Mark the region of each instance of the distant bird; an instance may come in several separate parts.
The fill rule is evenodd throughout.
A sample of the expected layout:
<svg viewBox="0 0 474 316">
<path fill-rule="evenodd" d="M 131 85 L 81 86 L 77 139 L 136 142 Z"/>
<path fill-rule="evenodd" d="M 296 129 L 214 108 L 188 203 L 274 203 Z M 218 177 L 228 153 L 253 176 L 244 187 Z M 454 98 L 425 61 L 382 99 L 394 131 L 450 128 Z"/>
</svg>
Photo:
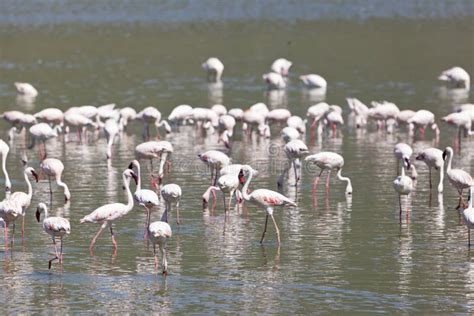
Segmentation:
<svg viewBox="0 0 474 316">
<path fill-rule="evenodd" d="M 13 223 L 11 246 L 13 248 L 14 238 L 15 226 L 15 222 L 18 216 L 22 214 L 22 207 L 16 200 L 6 199 L 0 202 L 0 217 L 3 221 L 4 225 L 4 238 L 5 248 L 9 247 L 8 246 L 8 229 L 9 225 Z"/>
<path fill-rule="evenodd" d="M 313 137 L 316 127 L 321 120 L 321 119 L 325 117 L 326 112 L 328 112 L 330 108 L 329 104 L 325 102 L 321 102 L 309 107 L 307 110 L 307 114 L 306 114 L 309 120 L 312 121 L 310 128 L 311 137 L 312 135 Z M 323 130 L 323 126 L 320 122 L 318 128 L 318 134 L 321 135 Z"/>
<path fill-rule="evenodd" d="M 236 121 L 234 117 L 226 114 L 223 115 L 219 117 L 219 121 L 220 141 L 224 141 L 223 142 L 226 147 L 226 148 L 230 148 L 230 139 L 233 135 L 235 124 L 236 126 Z"/>
<path fill-rule="evenodd" d="M 301 167 L 300 159 L 309 154 L 309 149 L 303 141 L 297 139 L 289 142 L 283 147 L 283 149 L 288 159 L 288 166 L 284 169 L 282 173 L 278 179 L 277 184 L 279 188 L 283 185 L 283 181 L 286 174 L 293 165 L 295 180 L 295 185 L 296 187 L 300 178 L 297 170 Z"/>
<path fill-rule="evenodd" d="M 263 79 L 266 83 L 269 90 L 280 89 L 284 89 L 286 86 L 286 82 L 284 78 L 281 74 L 275 72 L 271 72 L 266 74 L 265 73 L 262 77 Z"/>
<path fill-rule="evenodd" d="M 412 149 L 408 144 L 404 143 L 399 143 L 395 145 L 394 150 L 394 155 L 397 161 L 397 175 L 399 175 L 399 169 L 400 161 L 402 161 L 402 163 L 405 158 L 408 158 L 410 160 L 411 155 L 413 154 L 413 150 Z M 416 169 L 414 165 L 411 165 L 412 174 L 411 175 L 412 179 L 414 180 L 416 179 L 418 175 Z"/>
<path fill-rule="evenodd" d="M 162 187 L 161 191 L 161 195 L 165 202 L 165 211 L 163 215 L 164 217 L 164 221 L 168 223 L 168 212 L 171 211 L 171 203 L 175 203 L 176 205 L 177 221 L 178 226 L 180 223 L 179 210 L 179 206 L 182 193 L 181 187 L 179 185 L 175 184 L 167 184 Z"/>
<path fill-rule="evenodd" d="M 57 259 L 59 260 L 60 264 L 62 264 L 63 258 L 63 238 L 65 235 L 69 235 L 71 230 L 69 220 L 61 217 L 49 217 L 47 206 L 43 203 L 39 203 L 37 209 L 36 214 L 36 218 L 39 223 L 42 211 L 45 215 L 43 221 L 43 230 L 52 237 L 52 239 L 55 251 L 55 256 L 53 259 L 49 260 L 48 269 L 51 269 L 52 262 Z M 56 242 L 56 238 L 60 238 L 60 252 L 58 253 Z"/>
<path fill-rule="evenodd" d="M 165 278 L 168 273 L 168 269 L 166 251 L 166 247 L 167 241 L 172 235 L 172 231 L 170 226 L 168 223 L 160 221 L 155 221 L 149 225 L 148 230 L 148 237 L 151 242 L 153 246 L 155 271 L 158 267 L 158 261 L 156 251 L 156 244 L 158 244 L 162 257 L 162 273 Z"/>
<path fill-rule="evenodd" d="M 291 116 L 291 112 L 287 109 L 276 109 L 269 111 L 266 115 L 265 119 L 267 124 L 278 123 L 276 124 L 286 123 L 287 121 Z"/>
<path fill-rule="evenodd" d="M 168 121 L 173 125 L 179 126 L 181 123 L 181 125 L 185 125 L 187 121 L 191 119 L 193 113 L 193 109 L 191 106 L 183 104 L 184 105 L 179 105 L 174 108 L 168 117 Z"/>
<path fill-rule="evenodd" d="M 198 155 L 198 158 L 208 166 L 210 167 L 211 171 L 211 185 L 215 186 L 217 179 L 219 176 L 219 170 L 223 167 L 229 165 L 231 161 L 229 157 L 225 153 L 215 150 L 210 150 Z"/>
<path fill-rule="evenodd" d="M 443 193 L 444 166 L 443 151 L 436 148 L 427 148 L 417 155 L 416 160 L 419 160 L 425 162 L 429 169 L 429 186 L 431 191 L 432 186 L 432 182 L 431 169 L 433 168 L 440 171 L 440 176 L 438 188 L 438 193 Z"/>
<path fill-rule="evenodd" d="M 144 207 L 147 213 L 146 215 L 145 228 L 145 237 L 146 239 L 147 228 L 150 223 L 150 219 L 151 209 L 159 205 L 159 200 L 158 196 L 154 191 L 147 189 L 141 189 L 141 176 L 140 165 L 137 160 L 133 160 L 129 165 L 128 168 L 134 171 L 137 176 L 137 181 L 136 190 L 133 196 L 134 199 L 139 205 Z"/>
<path fill-rule="evenodd" d="M 370 103 L 374 106 L 368 110 L 368 117 L 377 121 L 377 128 L 380 129 L 383 127 L 386 127 L 386 124 L 389 119 L 396 119 L 400 111 L 397 105 L 392 102 L 385 101 L 379 102 L 374 101 Z"/>
<path fill-rule="evenodd" d="M 352 189 L 351 180 L 347 177 L 342 177 L 342 169 L 344 165 L 344 158 L 340 155 L 336 153 L 332 152 L 321 152 L 316 154 L 310 155 L 305 158 L 305 161 L 309 163 L 314 163 L 322 170 L 319 174 L 315 179 L 313 183 L 313 193 L 315 192 L 321 176 L 326 169 L 328 172 L 326 182 L 326 190 L 329 191 L 329 184 L 330 174 L 332 169 L 337 169 L 337 176 L 339 180 L 347 182 L 345 193 L 348 195 L 352 194 Z"/>
<path fill-rule="evenodd" d="M 460 209 L 461 207 L 465 207 L 465 203 L 463 197 L 463 190 L 468 188 L 474 185 L 474 181 L 470 174 L 465 171 L 461 169 L 453 169 L 451 168 L 453 153 L 453 149 L 449 146 L 444 149 L 443 155 L 444 160 L 448 159 L 448 163 L 446 171 L 448 179 L 452 186 L 458 191 L 459 197 L 459 201 L 458 205 L 455 209 Z"/>
<path fill-rule="evenodd" d="M 138 160 L 145 159 L 149 159 L 151 168 L 150 170 L 153 174 L 153 159 L 160 158 L 160 163 L 157 180 L 153 180 L 153 185 L 156 186 L 157 181 L 160 185 L 164 175 L 164 167 L 167 160 L 168 156 L 172 154 L 174 150 L 172 144 L 167 141 L 149 141 L 140 144 L 136 146 L 135 151 L 135 155 Z"/>
<path fill-rule="evenodd" d="M 301 138 L 301 134 L 298 131 L 298 130 L 293 127 L 291 127 L 287 126 L 282 129 L 281 134 L 282 139 L 287 143 L 293 140 L 299 139 Z"/>
<path fill-rule="evenodd" d="M 91 127 L 97 128 L 98 125 L 91 119 L 75 111 L 67 111 L 64 115 L 64 122 L 67 127 L 71 126 L 76 128 L 77 136 L 79 142 L 83 141 L 82 140 L 83 135 L 86 136 L 86 128 L 89 126 L 93 126 Z"/>
<path fill-rule="evenodd" d="M 399 217 L 401 221 L 402 212 L 401 199 L 401 195 L 409 195 L 413 189 L 413 183 L 411 178 L 405 175 L 405 167 L 408 171 L 409 170 L 411 165 L 409 160 L 406 156 L 403 159 L 403 164 L 402 168 L 401 175 L 396 178 L 393 182 L 393 186 L 394 188 L 397 192 L 399 196 Z M 407 213 L 408 215 L 408 211 L 407 209 Z"/>
<path fill-rule="evenodd" d="M 5 180 L 5 189 L 6 195 L 9 195 L 11 191 L 11 182 L 6 167 L 6 162 L 9 151 L 9 147 L 4 141 L 0 139 L 0 153 L 2 157 L 2 170 L 4 174 Z"/>
<path fill-rule="evenodd" d="M 167 133 L 171 133 L 171 128 L 166 120 L 161 121 L 161 112 L 154 107 L 150 106 L 137 113 L 136 118 L 141 120 L 145 123 L 142 132 L 143 139 L 147 140 L 150 138 L 149 125 L 152 124 L 155 126 L 157 133 L 157 137 L 159 140 L 160 136 L 159 128 L 163 126 L 165 127 Z"/>
<path fill-rule="evenodd" d="M 21 95 L 32 97 L 36 97 L 38 95 L 38 91 L 29 83 L 19 82 L 15 82 L 14 84 L 16 88 L 18 94 Z"/>
<path fill-rule="evenodd" d="M 468 247 L 470 248 L 471 244 L 470 231 L 474 226 L 474 209 L 473 205 L 474 193 L 474 186 L 471 186 L 470 189 L 468 200 L 468 205 L 466 209 L 464 209 L 463 214 L 464 222 L 468 229 Z"/>
<path fill-rule="evenodd" d="M 277 192 L 271 190 L 265 189 L 258 189 L 250 192 L 248 187 L 252 179 L 254 173 L 251 171 L 246 173 L 242 169 L 239 174 L 239 178 L 241 182 L 245 181 L 245 183 L 242 190 L 242 194 L 245 201 L 248 201 L 265 209 L 266 211 L 266 217 L 264 230 L 261 238 L 260 243 L 262 243 L 267 229 L 268 217 L 270 216 L 272 220 L 275 227 L 278 245 L 280 245 L 280 234 L 278 226 L 274 218 L 273 213 L 273 208 L 277 206 L 297 206 L 297 204 L 283 195 Z"/>
<path fill-rule="evenodd" d="M 439 80 L 446 82 L 450 87 L 457 88 L 463 88 L 469 90 L 470 88 L 470 77 L 466 70 L 460 67 L 454 67 L 449 69 L 442 72 L 438 79 Z"/>
<path fill-rule="evenodd" d="M 64 113 L 60 109 L 54 108 L 46 108 L 35 114 L 34 115 L 34 116 L 37 120 L 50 124 L 63 126 L 64 117 Z"/>
<path fill-rule="evenodd" d="M 272 63 L 271 68 L 272 71 L 279 74 L 284 77 L 288 76 L 290 67 L 292 66 L 292 62 L 284 58 L 278 58 Z"/>
<path fill-rule="evenodd" d="M 104 129 L 104 130 L 107 142 L 107 150 L 106 157 L 107 159 L 111 159 L 112 155 L 112 153 L 111 149 L 115 139 L 118 135 L 120 131 L 120 130 L 119 126 L 115 120 L 116 119 L 109 119 L 105 122 Z"/>
<path fill-rule="evenodd" d="M 135 110 L 136 109 L 134 109 L 130 107 L 123 107 L 125 108 L 121 108 L 119 112 L 120 114 L 120 118 L 119 123 L 120 131 L 126 130 L 128 125 L 131 122 L 129 121 L 135 120 L 137 114 Z"/>
<path fill-rule="evenodd" d="M 327 82 L 322 76 L 315 74 L 309 74 L 305 75 L 302 75 L 298 78 L 302 81 L 306 88 L 311 89 L 317 88 L 321 88 L 325 89 L 327 86 Z"/>
<path fill-rule="evenodd" d="M 53 129 L 48 124 L 44 123 L 39 123 L 34 125 L 29 128 L 29 132 L 32 137 L 32 142 L 28 148 L 31 149 L 34 147 L 36 142 L 39 141 L 40 145 L 39 151 L 41 160 L 47 157 L 47 152 L 45 143 L 47 140 L 58 136 L 58 130 L 60 130 L 59 126 Z"/>
<path fill-rule="evenodd" d="M 305 134 L 306 130 L 306 120 L 304 120 L 299 116 L 293 115 L 287 119 L 286 123 L 288 127 L 292 127 L 296 129 L 299 133 L 304 134 Z"/>
<path fill-rule="evenodd" d="M 128 169 L 122 173 L 123 182 L 127 195 L 127 204 L 117 203 L 107 204 L 100 207 L 95 210 L 90 214 L 84 217 L 80 221 L 80 223 L 100 223 L 101 227 L 97 233 L 93 238 L 90 245 L 89 249 L 92 255 L 94 243 L 95 245 L 96 240 L 103 230 L 108 226 L 111 234 L 114 252 L 117 248 L 117 243 L 116 243 L 112 227 L 113 221 L 118 219 L 126 215 L 132 210 L 133 206 L 133 197 L 129 185 L 129 180 L 132 176 L 137 184 L 137 176 L 132 170 Z"/>
<path fill-rule="evenodd" d="M 423 136 L 425 132 L 425 128 L 429 125 L 434 130 L 436 134 L 436 136 L 439 136 L 440 132 L 438 125 L 435 122 L 435 116 L 432 112 L 425 110 L 418 110 L 408 121 L 410 133 L 413 133 L 413 130 L 417 127 L 418 127 L 421 135 Z"/>
<path fill-rule="evenodd" d="M 64 192 L 64 197 L 65 201 L 69 201 L 71 199 L 71 195 L 68 187 L 66 183 L 62 182 L 62 174 L 64 170 L 64 166 L 62 162 L 58 159 L 54 158 L 47 158 L 40 162 L 40 167 L 43 172 L 48 176 L 49 187 L 51 196 L 52 196 L 51 177 L 54 177 L 57 185 L 63 188 Z"/>
<path fill-rule="evenodd" d="M 212 193 L 215 199 L 215 191 L 222 191 L 223 195 L 223 198 L 225 214 L 230 211 L 232 198 L 238 189 L 239 185 L 244 183 L 240 180 L 238 174 L 234 173 L 227 173 L 229 174 L 222 175 L 218 178 L 217 182 L 217 186 L 210 186 L 202 196 L 203 202 L 203 207 L 207 207 L 206 206 L 210 198 L 210 193 Z M 229 199 L 227 204 L 226 201 L 225 195 L 229 194 Z"/>
<path fill-rule="evenodd" d="M 224 70 L 224 65 L 219 59 L 215 57 L 211 57 L 206 60 L 201 66 L 206 71 L 207 77 L 208 82 L 219 82 L 221 81 L 221 77 Z"/>
<path fill-rule="evenodd" d="M 33 176 L 37 183 L 38 181 L 38 176 L 35 171 L 32 167 L 27 167 L 24 171 L 24 178 L 28 188 L 28 193 L 23 192 L 19 191 L 12 193 L 9 199 L 15 201 L 19 204 L 22 209 L 22 225 L 21 229 L 22 235 L 22 241 L 24 238 L 24 226 L 26 213 L 26 209 L 30 206 L 33 193 L 33 189 L 30 181 L 28 176 Z"/>
<path fill-rule="evenodd" d="M 474 131 L 471 131 L 472 123 L 470 112 L 466 111 L 463 111 L 459 112 L 455 112 L 443 117 L 441 120 L 446 123 L 453 126 L 457 127 L 458 131 L 458 141 L 460 147 L 461 145 L 461 141 L 463 132 L 464 132 L 464 136 L 468 136 L 474 135 Z"/>
<path fill-rule="evenodd" d="M 338 111 L 339 108 L 333 105 L 332 104 L 327 112 L 326 111 L 325 118 L 326 120 L 328 125 L 329 125 L 333 132 L 333 135 L 336 135 L 337 128 L 338 124 L 339 126 L 344 124 L 344 120 L 342 116 L 342 112 Z"/>
</svg>

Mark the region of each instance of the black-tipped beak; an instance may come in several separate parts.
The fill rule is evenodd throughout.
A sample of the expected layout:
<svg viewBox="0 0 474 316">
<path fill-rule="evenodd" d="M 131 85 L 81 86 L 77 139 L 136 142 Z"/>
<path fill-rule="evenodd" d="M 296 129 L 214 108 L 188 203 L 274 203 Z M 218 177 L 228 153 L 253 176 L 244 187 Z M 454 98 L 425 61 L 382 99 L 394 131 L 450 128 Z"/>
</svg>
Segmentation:
<svg viewBox="0 0 474 316">
<path fill-rule="evenodd" d="M 415 159 L 418 160 L 422 160 L 423 159 L 422 155 L 418 155 L 418 157 L 417 155 Z"/>
<path fill-rule="evenodd" d="M 33 175 L 37 183 L 39 180 L 38 174 L 34 171 L 32 171 L 32 175 Z"/>
<path fill-rule="evenodd" d="M 40 221 L 40 212 L 38 208 L 35 215 L 36 215 L 36 218 L 39 223 Z"/>
<path fill-rule="evenodd" d="M 128 169 L 134 170 L 133 169 L 133 162 L 131 162 L 128 167 Z"/>
<path fill-rule="evenodd" d="M 442 156 L 443 160 L 446 160 L 447 152 L 448 151 L 444 150 Z"/>
<path fill-rule="evenodd" d="M 203 203 L 202 204 L 204 210 L 206 208 L 208 204 L 206 200 L 204 198 L 203 201 Z"/>
<path fill-rule="evenodd" d="M 132 173 L 132 176 L 134 180 L 136 185 L 138 184 L 138 178 L 136 174 L 134 173 Z"/>
<path fill-rule="evenodd" d="M 411 163 L 409 159 L 407 158 L 405 158 L 405 161 L 407 165 L 407 170 L 410 170 L 411 168 Z"/>
</svg>

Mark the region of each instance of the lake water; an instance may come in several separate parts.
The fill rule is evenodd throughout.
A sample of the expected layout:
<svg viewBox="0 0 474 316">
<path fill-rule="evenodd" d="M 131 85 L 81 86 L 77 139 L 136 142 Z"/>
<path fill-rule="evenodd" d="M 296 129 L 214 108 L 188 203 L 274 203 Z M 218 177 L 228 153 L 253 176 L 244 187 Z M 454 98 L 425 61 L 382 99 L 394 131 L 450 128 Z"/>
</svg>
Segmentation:
<svg viewBox="0 0 474 316">
<path fill-rule="evenodd" d="M 48 156 L 61 159 L 65 165 L 64 181 L 69 184 L 73 200 L 64 206 L 61 190 L 55 190 L 51 210 L 71 220 L 72 232 L 65 241 L 63 270 L 56 263 L 50 272 L 46 265 L 52 254 L 50 240 L 33 216 L 38 202 L 50 202 L 46 179 L 35 185 L 34 199 L 27 213 L 25 243 L 17 236 L 13 254 L 0 245 L 3 282 L 0 295 L 2 313 L 37 312 L 68 313 L 86 312 L 239 313 L 245 314 L 358 312 L 419 313 L 474 313 L 474 253 L 467 250 L 467 231 L 455 209 L 458 195 L 446 179 L 444 196 L 430 195 L 427 181 L 428 171 L 423 163 L 414 162 L 420 174 L 409 203 L 412 212 L 399 223 L 398 198 L 391 185 L 396 173 L 392 147 L 399 141 L 409 142 L 417 150 L 432 146 L 433 132 L 428 131 L 424 140 L 411 140 L 403 128 L 391 135 L 374 130 L 358 131 L 346 123 L 338 137 L 326 136 L 310 145 L 311 152 L 336 151 L 345 157 L 344 173 L 352 179 L 354 190 L 351 200 L 344 197 L 345 186 L 333 178 L 328 198 L 320 186 L 315 204 L 311 196 L 311 182 L 318 170 L 305 167 L 298 193 L 289 185 L 282 192 L 298 201 L 298 207 L 275 211 L 283 242 L 279 248 L 271 224 L 263 246 L 259 244 L 266 212 L 248 204 L 240 211 L 233 210 L 226 223 L 220 198 L 215 212 L 203 211 L 200 197 L 209 184 L 209 174 L 195 155 L 210 149 L 225 149 L 215 139 L 196 136 L 193 126 L 165 137 L 174 145 L 172 172 L 163 182 L 180 184 L 183 189 L 180 228 L 175 223 L 174 211 L 171 216 L 173 235 L 168 244 L 169 277 L 165 280 L 154 272 L 152 253 L 143 242 L 144 209 L 137 207 L 114 225 L 118 246 L 117 256 L 112 256 L 110 238 L 105 232 L 98 241 L 92 258 L 87 248 L 99 225 L 79 225 L 79 219 L 103 204 L 125 200 L 120 175 L 134 157 L 134 147 L 141 143 L 140 124 L 136 122 L 113 148 L 113 159 L 109 166 L 105 159 L 105 139 L 95 136 L 80 145 L 72 134 L 67 141 L 63 137 L 47 142 Z M 273 108 L 286 107 L 299 116 L 320 99 L 303 91 L 297 75 L 315 72 L 328 79 L 327 103 L 342 105 L 348 122 L 345 97 L 355 96 L 365 102 L 382 99 L 393 101 L 402 109 L 430 109 L 438 118 L 451 112 L 454 105 L 472 100 L 469 95 L 445 90 L 436 79 L 441 71 L 457 64 L 474 74 L 474 9 L 471 1 L 318 1 L 235 1 L 159 1 L 3 1 L 0 6 L 0 110 L 18 109 L 32 113 L 47 107 L 65 108 L 87 104 L 99 105 L 111 102 L 140 109 L 154 104 L 166 117 L 175 105 L 209 106 L 217 103 L 244 108 L 261 101 Z M 271 139 L 242 139 L 239 124 L 231 155 L 234 162 L 249 162 L 261 171 L 250 187 L 276 189 L 276 178 L 286 162 L 277 126 Z M 293 60 L 287 92 L 266 93 L 260 76 L 278 56 Z M 20 135 L 12 144 L 7 166 L 13 183 L 13 191 L 25 190 L 20 159 L 26 144 Z M 222 90 L 207 84 L 200 64 L 209 56 L 218 56 L 225 64 Z M 460 155 L 457 151 L 452 164 L 474 174 L 474 138 L 465 140 Z M 16 100 L 13 81 L 30 81 L 41 93 L 32 105 Z M 441 123 L 440 149 L 453 144 L 456 130 Z M 27 150 L 30 165 L 39 168 L 37 150 Z M 0 134 L 7 140 L 8 123 L 0 122 Z M 145 187 L 149 187 L 146 164 L 141 164 Z M 157 210 L 151 217 L 160 218 Z"/>
</svg>

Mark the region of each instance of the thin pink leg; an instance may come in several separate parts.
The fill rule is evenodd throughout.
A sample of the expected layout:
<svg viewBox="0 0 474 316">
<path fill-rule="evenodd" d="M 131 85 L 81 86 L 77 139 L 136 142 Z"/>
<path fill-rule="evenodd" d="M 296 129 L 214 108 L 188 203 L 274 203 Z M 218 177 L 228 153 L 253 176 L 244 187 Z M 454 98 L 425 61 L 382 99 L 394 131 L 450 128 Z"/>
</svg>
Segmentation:
<svg viewBox="0 0 474 316">
<path fill-rule="evenodd" d="M 328 170 L 328 172 L 326 180 L 326 193 L 330 192 L 329 191 L 329 186 L 330 178 L 331 170 Z"/>
<path fill-rule="evenodd" d="M 102 232 L 105 227 L 106 227 L 107 223 L 103 223 L 105 224 L 102 224 L 99 230 L 95 236 L 94 236 L 92 240 L 89 248 L 91 256 L 92 254 L 93 256 L 93 248 L 96 241 L 99 236 Z"/>
<path fill-rule="evenodd" d="M 24 241 L 24 228 L 25 220 L 25 216 L 22 216 L 22 223 L 21 230 L 22 244 Z"/>
<path fill-rule="evenodd" d="M 117 249 L 117 245 L 114 235 L 112 227 L 112 223 L 111 222 L 109 227 L 110 229 L 111 237 L 114 251 L 115 250 Z"/>
</svg>

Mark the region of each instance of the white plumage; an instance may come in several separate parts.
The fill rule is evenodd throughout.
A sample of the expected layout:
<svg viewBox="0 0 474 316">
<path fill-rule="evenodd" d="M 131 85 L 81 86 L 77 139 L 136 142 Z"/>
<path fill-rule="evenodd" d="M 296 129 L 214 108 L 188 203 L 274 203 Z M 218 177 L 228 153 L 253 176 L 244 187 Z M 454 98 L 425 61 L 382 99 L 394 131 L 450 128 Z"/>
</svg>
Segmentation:
<svg viewBox="0 0 474 316">
<path fill-rule="evenodd" d="M 452 169 L 451 167 L 453 155 L 453 149 L 450 147 L 446 147 L 443 153 L 444 160 L 448 159 L 448 163 L 446 171 L 448 179 L 452 186 L 458 191 L 459 195 L 459 203 L 456 209 L 458 209 L 465 205 L 465 203 L 462 195 L 464 189 L 468 189 L 469 187 L 474 185 L 474 181 L 470 174 L 465 171 L 461 169 Z"/>
<path fill-rule="evenodd" d="M 181 187 L 179 185 L 175 184 L 167 184 L 162 187 L 161 191 L 161 195 L 165 202 L 165 211 L 164 216 L 165 222 L 168 222 L 168 214 L 171 210 L 171 203 L 176 203 L 177 222 L 178 226 L 180 224 L 179 209 L 179 205 L 182 193 Z"/>
<path fill-rule="evenodd" d="M 206 71 L 207 76 L 207 80 L 210 82 L 219 82 L 221 81 L 221 77 L 224 70 L 224 65 L 218 58 L 214 57 L 211 57 L 201 64 L 202 68 Z"/>
<path fill-rule="evenodd" d="M 269 72 L 271 73 L 264 74 L 262 77 L 265 82 L 266 82 L 268 90 L 269 89 L 284 89 L 286 86 L 286 82 L 284 78 L 281 74 L 274 72 Z"/>
<path fill-rule="evenodd" d="M 198 158 L 208 166 L 211 168 L 211 185 L 215 185 L 218 177 L 219 170 L 224 167 L 230 164 L 230 159 L 225 153 L 218 151 L 214 150 L 210 150 L 198 155 Z M 214 171 L 215 173 L 215 179 L 214 176 Z"/>
<path fill-rule="evenodd" d="M 399 174 L 398 172 L 399 166 L 399 162 L 404 160 L 404 158 L 410 159 L 413 152 L 412 148 L 407 144 L 405 143 L 399 143 L 395 145 L 394 150 L 394 155 L 397 161 L 397 175 Z M 416 179 L 417 177 L 417 172 L 415 166 L 411 165 L 412 175 L 411 174 L 412 179 Z"/>
<path fill-rule="evenodd" d="M 0 152 L 2 160 L 2 170 L 4 174 L 5 180 L 5 189 L 6 195 L 9 195 L 11 191 L 11 183 L 8 172 L 6 168 L 6 162 L 9 151 L 10 150 L 8 145 L 1 139 L 0 140 Z"/>
<path fill-rule="evenodd" d="M 438 188 L 438 193 L 443 193 L 444 166 L 443 151 L 436 148 L 428 148 L 425 149 L 417 155 L 416 160 L 420 160 L 424 162 L 428 166 L 429 170 L 429 185 L 431 190 L 432 186 L 431 173 L 431 168 L 435 168 L 435 170 L 440 170 L 440 178 Z"/>
<path fill-rule="evenodd" d="M 282 76 L 288 76 L 290 67 L 292 66 L 292 62 L 284 58 L 278 58 L 272 63 L 271 68 L 272 71 L 281 75 Z"/>
<path fill-rule="evenodd" d="M 15 82 L 14 84 L 16 88 L 18 94 L 31 97 L 35 97 L 39 94 L 38 93 L 37 89 L 33 87 L 34 86 L 29 83 L 23 82 Z"/>
<path fill-rule="evenodd" d="M 463 216 L 464 222 L 468 229 L 468 246 L 470 249 L 470 243 L 471 245 L 470 238 L 470 231 L 474 226 L 474 209 L 473 205 L 474 193 L 474 186 L 472 186 L 471 185 L 469 194 L 468 203 L 469 203 L 467 207 L 463 212 Z"/>
<path fill-rule="evenodd" d="M 299 179 L 298 170 L 301 166 L 299 159 L 300 159 L 309 153 L 309 149 L 304 142 L 298 139 L 294 139 L 287 143 L 283 148 L 284 151 L 288 159 L 288 165 L 287 165 L 278 179 L 277 183 L 278 187 L 281 187 L 283 183 L 283 180 L 286 174 L 290 169 L 293 165 L 295 180 L 295 186 L 297 186 Z"/>
<path fill-rule="evenodd" d="M 165 278 L 168 272 L 166 252 L 166 247 L 167 241 L 172 235 L 172 231 L 170 226 L 168 223 L 160 221 L 155 221 L 149 225 L 148 230 L 148 238 L 152 243 L 153 247 L 154 257 L 155 271 L 158 266 L 158 261 L 156 251 L 156 244 L 158 244 L 162 255 L 162 273 Z"/>
<path fill-rule="evenodd" d="M 347 182 L 345 193 L 348 194 L 352 194 L 352 189 L 351 180 L 347 177 L 342 177 L 342 168 L 344 165 L 344 158 L 340 155 L 336 153 L 332 152 L 321 152 L 316 154 L 310 155 L 305 158 L 306 162 L 315 164 L 322 170 L 319 174 L 315 179 L 313 183 L 313 193 L 317 192 L 316 191 L 317 185 L 322 174 L 326 169 L 328 172 L 326 183 L 326 190 L 329 190 L 329 184 L 330 174 L 332 169 L 337 169 L 337 176 L 339 180 Z"/>
<path fill-rule="evenodd" d="M 449 87 L 459 88 L 463 88 L 467 90 L 471 89 L 470 88 L 470 76 L 467 72 L 467 71 L 460 67 L 456 66 L 442 72 L 438 78 L 438 79 L 447 83 Z"/>
<path fill-rule="evenodd" d="M 52 124 L 62 124 L 64 119 L 64 114 L 60 109 L 54 108 L 47 108 L 40 111 L 35 114 L 34 115 L 35 118 L 40 121 Z"/>
<path fill-rule="evenodd" d="M 413 189 L 413 182 L 411 178 L 405 175 L 405 168 L 410 170 L 410 163 L 408 158 L 404 156 L 403 160 L 403 164 L 402 168 L 401 175 L 396 178 L 393 182 L 393 186 L 399 195 L 399 217 L 401 221 L 402 208 L 401 203 L 401 195 L 409 195 Z"/>
<path fill-rule="evenodd" d="M 54 158 L 47 158 L 40 162 L 40 167 L 44 173 L 48 176 L 48 179 L 50 187 L 50 194 L 52 194 L 51 183 L 51 177 L 54 177 L 57 185 L 63 188 L 65 201 L 70 200 L 71 196 L 69 189 L 66 183 L 62 182 L 62 174 L 64 170 L 64 166 L 62 162 L 58 159 Z"/>
<path fill-rule="evenodd" d="M 322 76 L 315 74 L 308 74 L 306 75 L 302 75 L 299 77 L 305 86 L 306 87 L 310 89 L 315 88 L 323 88 L 323 89 L 327 87 L 327 82 Z"/>
</svg>

